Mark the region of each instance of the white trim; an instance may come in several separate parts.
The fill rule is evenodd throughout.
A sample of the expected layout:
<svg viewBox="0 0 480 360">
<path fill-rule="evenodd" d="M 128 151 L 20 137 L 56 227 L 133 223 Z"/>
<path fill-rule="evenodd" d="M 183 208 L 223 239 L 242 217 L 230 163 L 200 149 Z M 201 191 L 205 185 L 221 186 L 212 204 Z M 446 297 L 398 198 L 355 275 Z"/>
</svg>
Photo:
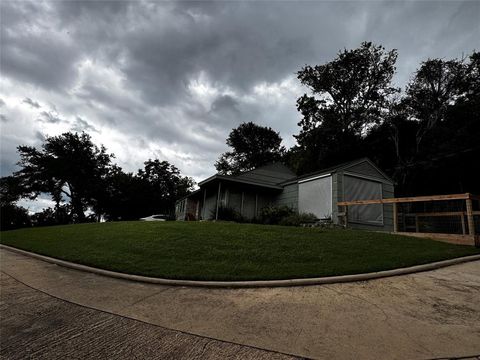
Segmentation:
<svg viewBox="0 0 480 360">
<path fill-rule="evenodd" d="M 327 173 L 329 174 L 325 174 L 321 175 L 306 179 L 302 180 L 300 180 L 299 179 L 298 184 L 306 182 L 311 181 L 322 178 L 326 177 L 331 176 L 331 173 Z"/>
</svg>

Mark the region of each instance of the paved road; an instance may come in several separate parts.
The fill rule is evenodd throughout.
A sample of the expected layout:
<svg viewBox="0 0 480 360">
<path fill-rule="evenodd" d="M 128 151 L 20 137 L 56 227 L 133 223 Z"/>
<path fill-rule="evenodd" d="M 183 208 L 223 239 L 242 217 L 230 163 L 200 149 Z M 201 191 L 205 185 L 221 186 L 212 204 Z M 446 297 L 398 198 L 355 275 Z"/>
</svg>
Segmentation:
<svg viewBox="0 0 480 360">
<path fill-rule="evenodd" d="M 2 271 L 30 286 L 62 299 L 86 306 L 169 328 L 225 341 L 306 357 L 336 359 L 425 359 L 476 356 L 480 355 L 480 261 L 473 262 L 428 272 L 355 283 L 286 288 L 244 289 L 210 289 L 164 286 L 131 282 L 67 269 L 4 250 L 0 250 Z"/>
<path fill-rule="evenodd" d="M 77 305 L 53 297 L 28 287 L 2 272 L 0 276 L 1 293 L 0 316 L 1 321 L 0 332 L 0 357 L 7 359 L 24 359 L 28 358 L 43 359 L 227 359 L 293 359 L 293 357 L 244 346 L 187 334 Z"/>
</svg>

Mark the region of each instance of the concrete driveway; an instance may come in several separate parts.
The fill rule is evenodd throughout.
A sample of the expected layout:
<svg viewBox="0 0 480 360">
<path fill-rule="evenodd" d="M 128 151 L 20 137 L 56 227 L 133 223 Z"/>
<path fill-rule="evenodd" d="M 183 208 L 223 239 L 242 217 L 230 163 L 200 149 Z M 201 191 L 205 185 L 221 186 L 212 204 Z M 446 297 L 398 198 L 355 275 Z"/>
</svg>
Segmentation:
<svg viewBox="0 0 480 360">
<path fill-rule="evenodd" d="M 211 289 L 176 287 L 137 283 L 71 270 L 1 249 L 1 271 L 33 288 L 64 300 L 175 330 L 221 340 L 299 356 L 334 359 L 421 359 L 467 357 L 475 358 L 480 355 L 480 261 L 473 262 L 428 272 L 362 282 L 305 287 L 250 289 Z"/>
<path fill-rule="evenodd" d="M 286 360 L 295 358 L 290 356 L 193 335 L 187 334 L 77 305 L 53 297 L 28 287 L 7 275 L 0 273 L 1 295 L 0 358 L 5 359 L 152 359 L 225 359 Z"/>
</svg>

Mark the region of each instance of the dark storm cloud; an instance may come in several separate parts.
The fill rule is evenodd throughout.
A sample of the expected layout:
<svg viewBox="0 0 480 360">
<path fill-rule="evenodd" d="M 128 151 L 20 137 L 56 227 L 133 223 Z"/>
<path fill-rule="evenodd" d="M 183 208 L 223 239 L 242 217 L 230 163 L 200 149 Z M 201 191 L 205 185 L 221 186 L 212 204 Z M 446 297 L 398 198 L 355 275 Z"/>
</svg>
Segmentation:
<svg viewBox="0 0 480 360">
<path fill-rule="evenodd" d="M 77 116 L 71 129 L 76 132 L 83 132 L 81 131 L 89 132 L 93 131 L 94 132 L 98 132 L 98 130 L 92 125 L 87 121 Z"/>
<path fill-rule="evenodd" d="M 41 107 L 38 102 L 35 101 L 28 97 L 26 97 L 22 102 L 29 105 L 34 108 L 38 108 L 37 109 Z"/>
<path fill-rule="evenodd" d="M 63 122 L 64 120 L 62 119 L 56 114 L 52 112 L 43 111 L 40 113 L 40 117 L 37 120 L 40 122 L 48 123 L 53 124 L 57 124 Z"/>
<path fill-rule="evenodd" d="M 205 176 L 212 171 L 214 161 L 225 148 L 225 138 L 230 130 L 243 121 L 254 121 L 281 131 L 283 137 L 291 141 L 299 116 L 295 108 L 295 101 L 304 91 L 294 79 L 295 72 L 306 64 L 319 64 L 331 60 L 339 50 L 357 47 L 363 41 L 371 41 L 399 51 L 397 85 L 404 86 L 421 61 L 429 57 L 454 58 L 480 48 L 480 1 L 443 1 L 395 2 L 388 1 L 294 2 L 201 2 L 55 1 L 49 2 L 1 1 L 1 51 L 2 77 L 7 79 L 13 96 L 23 100 L 30 113 L 40 104 L 56 104 L 60 110 L 42 111 L 38 122 L 32 121 L 33 128 L 50 125 L 67 126 L 78 131 L 97 131 L 105 141 L 120 142 L 128 140 L 140 150 L 125 150 L 125 162 L 142 164 L 138 151 L 151 148 L 151 153 L 178 159 L 180 168 L 190 175 Z M 18 118 L 20 110 L 7 105 L 2 118 Z M 110 128 L 127 137 L 119 141 L 103 128 Z M 16 131 L 13 126 L 5 131 Z"/>
<path fill-rule="evenodd" d="M 2 71 L 5 75 L 18 81 L 30 83 L 30 84 L 60 91 L 72 84 L 76 77 L 76 62 L 80 55 L 75 47 L 73 43 L 61 39 L 53 40 L 44 36 L 40 36 L 26 26 L 24 29 L 15 27 L 2 32 L 2 49 L 0 57 L 2 65 Z"/>
<path fill-rule="evenodd" d="M 212 102 L 211 109 L 211 111 L 216 112 L 234 112 L 238 113 L 239 112 L 238 107 L 238 101 L 233 98 L 232 96 L 227 95 L 223 95 L 218 97 Z"/>
</svg>

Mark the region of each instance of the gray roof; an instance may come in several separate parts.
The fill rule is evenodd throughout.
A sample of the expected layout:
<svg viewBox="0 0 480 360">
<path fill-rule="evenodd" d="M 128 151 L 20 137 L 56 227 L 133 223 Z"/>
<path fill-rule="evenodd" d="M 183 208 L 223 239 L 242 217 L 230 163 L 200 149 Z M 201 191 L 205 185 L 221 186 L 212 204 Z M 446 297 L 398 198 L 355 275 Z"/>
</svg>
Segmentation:
<svg viewBox="0 0 480 360">
<path fill-rule="evenodd" d="M 363 162 L 367 162 L 371 165 L 387 180 L 393 184 L 393 180 L 380 169 L 368 157 L 362 158 L 346 162 L 327 168 L 323 169 L 303 175 L 291 180 L 284 183 L 282 185 L 289 182 L 294 181 L 305 179 L 314 176 L 335 172 L 339 170 L 343 170 Z"/>
<path fill-rule="evenodd" d="M 310 177 L 334 172 L 338 170 L 343 170 L 366 161 L 371 165 L 388 181 L 393 183 L 393 181 L 375 165 L 372 161 L 367 158 L 363 158 L 343 163 L 307 174 L 298 177 L 294 172 L 285 165 L 281 163 L 273 163 L 236 175 L 224 175 L 216 174 L 198 183 L 199 186 L 201 186 L 215 180 L 222 180 L 246 184 L 273 189 L 282 189 L 284 185 L 297 182 L 299 180 L 305 179 Z"/>
<path fill-rule="evenodd" d="M 252 170 L 241 174 L 234 178 L 240 180 L 245 180 L 250 181 L 272 185 L 277 185 L 288 180 L 296 177 L 296 174 L 290 169 L 282 163 L 272 163 Z"/>
</svg>

